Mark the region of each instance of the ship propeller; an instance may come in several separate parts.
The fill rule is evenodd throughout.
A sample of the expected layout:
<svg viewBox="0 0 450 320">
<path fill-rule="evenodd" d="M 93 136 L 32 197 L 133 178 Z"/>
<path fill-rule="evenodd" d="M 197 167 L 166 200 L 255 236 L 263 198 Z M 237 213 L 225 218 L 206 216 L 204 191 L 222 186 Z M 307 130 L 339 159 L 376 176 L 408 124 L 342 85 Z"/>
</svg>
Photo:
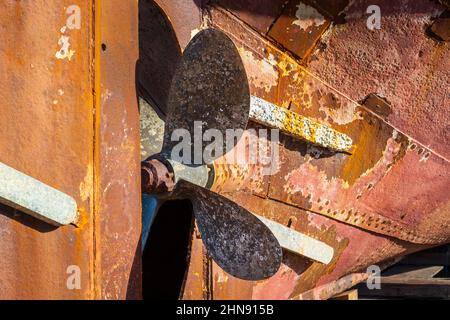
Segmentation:
<svg viewBox="0 0 450 320">
<path fill-rule="evenodd" d="M 282 250 L 275 236 L 264 223 L 244 208 L 230 200 L 207 189 L 211 182 L 212 172 L 209 166 L 214 159 L 205 160 L 203 152 L 209 142 L 202 141 L 203 130 L 211 129 L 218 130 L 224 137 L 226 129 L 233 129 L 239 141 L 239 132 L 247 126 L 250 104 L 250 95 L 246 73 L 238 52 L 232 41 L 219 30 L 207 29 L 198 33 L 191 41 L 185 50 L 175 73 L 169 93 L 162 151 L 142 162 L 142 192 L 166 199 L 190 199 L 193 205 L 194 216 L 204 244 L 210 256 L 223 270 L 236 277 L 247 280 L 258 280 L 270 277 L 279 269 L 282 257 Z M 191 152 L 182 156 L 183 161 L 177 160 L 173 155 L 180 138 L 193 137 Z"/>
</svg>

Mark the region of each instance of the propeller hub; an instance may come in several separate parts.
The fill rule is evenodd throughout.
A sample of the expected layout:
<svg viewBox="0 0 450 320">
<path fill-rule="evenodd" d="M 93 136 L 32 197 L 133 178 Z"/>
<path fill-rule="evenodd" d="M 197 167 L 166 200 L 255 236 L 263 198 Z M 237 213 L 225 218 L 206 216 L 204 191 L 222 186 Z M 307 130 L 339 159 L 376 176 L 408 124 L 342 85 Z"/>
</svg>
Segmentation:
<svg viewBox="0 0 450 320">
<path fill-rule="evenodd" d="M 141 170 L 142 192 L 149 194 L 164 193 L 173 191 L 175 184 L 174 175 L 166 164 L 156 159 L 152 159 L 143 161 L 141 165 Z"/>
</svg>

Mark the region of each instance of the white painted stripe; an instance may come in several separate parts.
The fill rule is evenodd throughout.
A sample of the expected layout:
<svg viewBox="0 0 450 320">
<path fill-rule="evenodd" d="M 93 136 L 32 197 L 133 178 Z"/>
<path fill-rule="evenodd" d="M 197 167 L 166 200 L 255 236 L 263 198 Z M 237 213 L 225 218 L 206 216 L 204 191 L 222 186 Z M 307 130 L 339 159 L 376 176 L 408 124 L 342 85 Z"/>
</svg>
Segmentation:
<svg viewBox="0 0 450 320">
<path fill-rule="evenodd" d="M 51 187 L 0 162 L 0 202 L 24 212 L 44 221 L 54 225 L 66 225 L 75 222 L 77 215 L 77 205 L 74 199 L 68 195 Z"/>
<path fill-rule="evenodd" d="M 258 215 L 253 214 L 259 219 L 270 229 L 280 243 L 281 247 L 287 250 L 325 264 L 331 263 L 334 253 L 334 249 L 330 246 L 320 241 L 285 226 L 274 221 L 270 220 Z"/>
</svg>

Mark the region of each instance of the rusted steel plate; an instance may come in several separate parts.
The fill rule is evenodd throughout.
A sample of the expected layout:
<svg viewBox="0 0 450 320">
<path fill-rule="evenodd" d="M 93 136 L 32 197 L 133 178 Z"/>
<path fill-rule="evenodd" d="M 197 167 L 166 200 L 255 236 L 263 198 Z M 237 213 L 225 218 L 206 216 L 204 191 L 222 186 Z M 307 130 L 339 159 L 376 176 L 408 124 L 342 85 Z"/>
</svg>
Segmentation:
<svg viewBox="0 0 450 320">
<path fill-rule="evenodd" d="M 423 146 L 394 129 L 381 119 L 338 92 L 300 66 L 294 61 L 250 31 L 247 31 L 247 43 L 260 43 L 247 50 L 241 40 L 235 37 L 236 44 L 240 50 L 247 70 L 251 90 L 258 86 L 257 77 L 261 65 L 267 63 L 272 66 L 271 73 L 277 79 L 273 83 L 280 95 L 275 102 L 282 106 L 290 106 L 291 110 L 325 123 L 333 128 L 350 136 L 356 146 L 351 154 L 334 153 L 288 138 L 282 142 L 281 163 L 282 170 L 271 178 L 269 197 L 298 206 L 308 210 L 314 209 L 318 213 L 377 232 L 418 243 L 441 243 L 446 241 L 445 233 L 447 228 L 446 224 L 426 235 L 420 234 L 421 224 L 427 222 L 427 215 L 439 215 L 448 202 L 447 187 L 450 178 L 442 173 L 448 172 L 448 163 Z M 411 153 L 406 152 L 413 144 L 424 158 L 413 165 L 423 172 L 424 179 L 434 179 L 433 206 L 420 201 L 414 209 L 404 208 L 404 213 L 398 213 L 397 196 L 393 193 L 388 197 L 376 201 L 367 198 L 367 194 L 372 193 L 376 190 L 389 190 L 385 177 L 398 171 L 405 175 L 404 179 L 411 177 L 408 173 L 413 163 L 408 159 L 408 165 L 403 165 L 402 158 L 411 159 Z M 217 13 L 217 19 L 212 22 L 223 28 L 228 28 L 231 24 L 226 22 L 230 17 Z M 395 185 L 398 191 L 408 195 L 410 184 L 404 183 L 400 189 Z M 376 208 L 380 201 L 393 209 L 381 211 Z M 414 223 L 405 223 L 402 218 L 409 215 Z M 258 56 L 259 65 L 246 62 Z M 422 197 L 428 193 L 427 189 L 422 189 Z M 224 31 L 234 33 L 236 27 Z M 424 174 L 434 172 L 433 177 Z M 266 88 L 267 93 L 273 88 Z"/>
<path fill-rule="evenodd" d="M 229 11 L 238 17 L 252 27 L 261 33 L 266 34 L 272 24 L 282 12 L 283 7 L 289 0 L 243 0 L 239 1 L 231 0 L 214 0 L 210 3 Z"/>
<path fill-rule="evenodd" d="M 349 289 L 368 278 L 368 274 L 364 273 L 353 273 L 342 278 L 327 284 L 318 287 L 296 296 L 291 298 L 293 300 L 325 300 L 330 298 L 337 294 Z"/>
<path fill-rule="evenodd" d="M 271 28 L 268 34 L 269 36 L 300 58 L 305 59 L 314 48 L 317 42 L 323 33 L 330 25 L 330 20 L 321 13 L 315 8 L 303 1 L 298 0 L 294 1 L 289 1 L 284 9 L 282 14 L 277 20 Z"/>
<path fill-rule="evenodd" d="M 448 42 L 450 39 L 450 10 L 448 9 L 442 13 L 432 24 L 429 29 L 437 38 L 439 40 Z"/>
<path fill-rule="evenodd" d="M 37 1 L 2 1 L 0 5 L 0 73 L 0 161 L 73 197 L 79 209 L 80 219 L 77 227 L 71 225 L 57 228 L 6 206 L 0 208 L 0 299 L 77 299 L 93 297 L 93 285 L 91 277 L 93 270 L 92 219 L 93 193 L 93 104 L 91 74 L 92 52 L 90 45 L 92 25 L 91 1 Z M 79 279 L 69 277 L 79 275 Z"/>
<path fill-rule="evenodd" d="M 140 196 L 141 192 L 140 177 L 140 152 L 139 119 L 135 83 L 135 71 L 138 54 L 138 9 L 137 2 L 114 0 L 96 2 L 96 46 L 96 81 L 95 85 L 96 97 L 96 141 L 97 163 L 96 172 L 97 182 L 95 231 L 96 255 L 95 266 L 96 297 L 103 299 L 135 299 L 141 297 L 141 250 L 140 245 L 141 219 Z M 127 19 L 117 19 L 118 14 Z"/>
<path fill-rule="evenodd" d="M 184 300 L 196 300 L 207 299 L 210 293 L 209 280 L 209 275 L 208 270 L 205 266 L 203 258 L 206 250 L 204 249 L 200 235 L 196 229 L 191 235 L 190 250 L 189 249 L 190 254 L 187 262 L 188 264 L 182 292 L 180 298 Z"/>
<path fill-rule="evenodd" d="M 385 0 L 377 2 L 381 10 L 381 29 L 369 30 L 366 25 L 369 15 L 365 11 L 373 2 L 364 0 L 354 2 L 346 8 L 347 23 L 336 26 L 325 41 L 326 49 L 320 50 L 312 58 L 310 66 L 312 72 L 354 100 L 359 102 L 372 92 L 384 98 L 392 105 L 392 113 L 388 116 L 387 121 L 444 157 L 450 160 L 450 150 L 448 143 L 450 136 L 450 116 L 448 109 L 450 102 L 448 92 L 450 78 L 450 47 L 448 43 L 440 42 L 428 36 L 426 30 L 432 23 L 432 19 L 440 15 L 445 10 L 445 6 L 425 0 L 408 0 L 396 2 Z"/>
<path fill-rule="evenodd" d="M 448 161 L 414 139 L 389 125 L 384 120 L 333 88 L 315 75 L 299 66 L 297 61 L 293 60 L 232 15 L 222 10 L 209 8 L 208 13 L 213 25 L 227 32 L 236 44 L 244 62 L 250 84 L 251 94 L 323 123 L 350 136 L 358 148 L 350 154 L 330 153 L 288 138 L 281 139 L 281 171 L 270 179 L 269 199 L 265 197 L 267 185 L 257 166 L 245 168 L 223 165 L 217 190 L 250 211 L 287 226 L 330 245 L 336 253 L 328 266 L 285 252 L 282 268 L 270 279 L 258 282 L 243 281 L 227 275 L 217 265 L 213 265 L 214 280 L 212 286 L 214 298 L 253 298 L 280 299 L 293 297 L 319 286 L 332 282 L 354 272 L 365 272 L 366 267 L 386 260 L 391 261 L 398 257 L 427 247 L 429 243 L 438 243 L 448 241 L 449 200 L 448 191 Z M 265 185 L 259 196 L 253 195 L 246 189 Z M 227 182 L 227 171 L 237 174 L 238 178 Z M 349 204 L 353 204 L 358 210 L 350 210 Z M 359 220 L 359 215 L 365 214 L 365 220 Z M 401 200 L 397 206 L 396 198 L 400 195 Z M 413 202 L 415 206 L 410 206 L 407 201 Z M 388 222 L 389 228 L 382 229 Z"/>
<path fill-rule="evenodd" d="M 375 94 L 370 94 L 363 102 L 362 104 L 369 110 L 373 112 L 385 120 L 387 120 L 387 118 L 390 114 L 392 112 L 392 108 L 389 102 L 385 99 Z"/>
<path fill-rule="evenodd" d="M 225 274 L 215 266 L 216 282 L 215 297 L 262 298 L 288 298 L 340 278 L 348 273 L 362 271 L 369 265 L 426 247 L 405 242 L 384 236 L 388 230 L 381 230 L 379 217 L 390 221 L 395 236 L 413 242 L 435 242 L 448 241 L 448 228 L 442 223 L 448 220 L 448 196 L 445 192 L 449 177 L 442 173 L 448 172 L 447 162 L 414 140 L 394 129 L 378 117 L 338 92 L 267 43 L 224 12 L 211 9 L 210 14 L 214 25 L 228 32 L 240 50 L 250 82 L 251 93 L 327 124 L 349 135 L 359 147 L 353 154 L 328 154 L 322 150 L 314 150 L 298 142 L 282 141 L 282 150 L 283 171 L 279 175 L 283 182 L 289 173 L 300 165 L 302 169 L 312 168 L 301 182 L 296 184 L 300 189 L 311 181 L 311 189 L 335 197 L 342 206 L 347 205 L 345 191 L 347 181 L 354 191 L 366 189 L 366 194 L 356 193 L 351 203 L 357 203 L 365 210 L 369 209 L 377 218 L 370 218 L 357 228 L 353 227 L 354 218 L 347 207 L 344 215 L 340 209 L 333 218 L 334 210 L 328 211 L 331 202 L 323 197 L 323 208 L 314 201 L 309 207 L 309 192 L 288 191 L 288 198 L 281 188 L 271 188 L 270 196 L 274 197 L 278 191 L 277 201 L 250 196 L 248 192 L 225 194 L 247 209 L 324 241 L 336 250 L 334 261 L 328 266 L 322 266 L 287 255 L 280 271 L 270 279 L 251 286 Z M 403 217 L 395 206 L 398 187 L 405 199 L 419 199 L 424 196 L 433 197 L 428 203 L 439 204 L 432 208 L 419 203 L 417 208 L 410 208 L 404 203 L 401 209 L 414 210 Z M 231 185 L 245 181 L 240 187 L 255 186 L 262 179 L 253 172 L 251 181 L 246 174 L 220 192 L 232 191 Z M 436 181 L 434 192 L 427 192 L 419 186 L 427 181 Z M 391 192 L 368 200 L 367 196 L 387 188 Z M 410 193 L 408 187 L 415 183 L 417 176 L 421 176 L 417 191 Z M 416 234 L 404 229 L 405 225 L 413 226 Z M 409 175 L 411 165 L 418 170 L 416 174 Z M 383 210 L 366 205 L 383 204 Z M 272 177 L 271 186 L 277 186 L 279 182 Z M 413 180 L 402 184 L 405 178 Z M 364 228 L 375 231 L 369 234 Z M 435 221 L 432 226 L 426 220 Z M 357 186 L 357 179 L 363 185 Z M 355 252 L 365 253 L 358 256 Z M 320 187 L 322 182 L 327 185 Z"/>
<path fill-rule="evenodd" d="M 203 152 L 198 152 L 195 134 L 199 130 L 215 129 L 223 134 L 230 129 L 237 130 L 245 128 L 247 123 L 250 98 L 245 69 L 241 61 L 239 54 L 233 44 L 225 34 L 214 29 L 210 28 L 198 33 L 187 46 L 175 73 L 170 89 L 164 136 L 163 152 L 167 157 L 173 152 L 173 148 L 178 144 L 173 138 L 181 128 L 194 137 L 194 147 L 189 154 L 182 156 L 191 164 L 197 165 L 209 162 L 203 156 Z M 200 151 L 205 149 L 209 142 L 200 140 Z"/>
<path fill-rule="evenodd" d="M 351 1 L 347 0 L 331 0 L 333 1 L 325 0 L 309 0 L 313 7 L 317 8 L 326 13 L 334 20 L 339 22 L 341 19 L 338 17 L 349 3 Z"/>
<path fill-rule="evenodd" d="M 156 2 L 169 18 L 171 23 L 173 26 L 179 43 L 182 50 L 185 48 L 191 39 L 199 30 L 201 23 L 201 10 L 200 8 L 201 0 L 156 0 Z M 153 2 L 153 0 L 142 0 L 146 3 Z"/>
<path fill-rule="evenodd" d="M 231 277 L 216 267 L 214 273 L 216 274 L 214 283 L 216 295 L 225 296 L 229 298 L 256 299 L 288 299 L 313 288 L 334 281 L 351 272 L 365 271 L 368 265 L 372 265 L 396 255 L 412 251 L 418 247 L 373 234 L 369 234 L 363 230 L 352 228 L 344 224 L 282 203 L 250 196 L 246 191 L 227 195 L 248 209 L 303 233 L 321 240 L 336 249 L 332 262 L 327 265 L 309 260 L 285 251 L 283 264 L 278 272 L 268 280 L 250 283 Z M 361 252 L 360 256 L 354 252 Z M 216 280 L 220 278 L 220 283 Z"/>
</svg>

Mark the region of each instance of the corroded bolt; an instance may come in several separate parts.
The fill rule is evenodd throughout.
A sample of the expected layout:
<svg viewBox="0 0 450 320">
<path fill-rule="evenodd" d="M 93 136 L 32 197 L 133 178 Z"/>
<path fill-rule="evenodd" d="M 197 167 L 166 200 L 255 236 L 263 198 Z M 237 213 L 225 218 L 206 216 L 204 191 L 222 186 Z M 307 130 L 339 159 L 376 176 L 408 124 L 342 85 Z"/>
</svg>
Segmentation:
<svg viewBox="0 0 450 320">
<path fill-rule="evenodd" d="M 166 164 L 156 159 L 152 159 L 150 160 L 146 160 L 141 163 L 141 170 L 142 192 L 147 194 L 164 193 L 173 191 L 175 183 L 174 180 L 174 175 L 171 171 Z"/>
</svg>

